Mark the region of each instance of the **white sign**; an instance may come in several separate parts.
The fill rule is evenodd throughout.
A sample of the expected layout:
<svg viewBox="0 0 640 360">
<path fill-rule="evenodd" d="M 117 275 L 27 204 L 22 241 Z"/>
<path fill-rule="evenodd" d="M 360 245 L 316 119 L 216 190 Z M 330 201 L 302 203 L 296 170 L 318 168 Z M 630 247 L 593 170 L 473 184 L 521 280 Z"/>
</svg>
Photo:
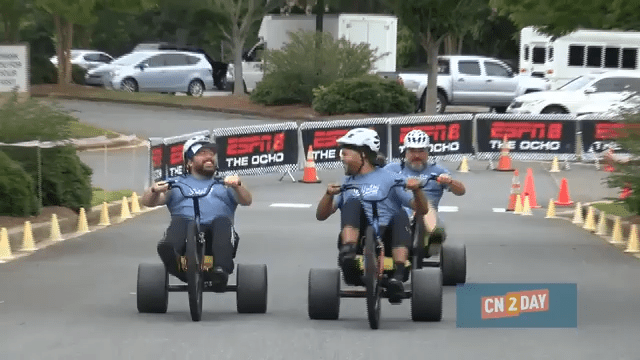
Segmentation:
<svg viewBox="0 0 640 360">
<path fill-rule="evenodd" d="M 29 87 L 28 79 L 29 71 L 29 63 L 27 45 L 0 45 L 0 92 L 11 92 L 15 91 L 20 92 L 29 92 Z"/>
</svg>

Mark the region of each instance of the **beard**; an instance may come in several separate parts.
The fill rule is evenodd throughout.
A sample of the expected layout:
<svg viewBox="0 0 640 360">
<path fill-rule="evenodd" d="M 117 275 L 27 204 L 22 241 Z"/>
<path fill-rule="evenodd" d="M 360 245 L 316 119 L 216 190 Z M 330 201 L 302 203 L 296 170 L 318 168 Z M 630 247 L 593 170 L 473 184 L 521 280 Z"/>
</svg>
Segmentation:
<svg viewBox="0 0 640 360">
<path fill-rule="evenodd" d="M 214 162 L 212 167 L 211 165 L 206 166 L 203 164 L 196 165 L 194 164 L 193 168 L 194 172 L 207 177 L 211 177 L 215 174 L 216 168 L 215 164 Z"/>
<path fill-rule="evenodd" d="M 423 171 L 426 167 L 426 162 L 423 162 L 419 160 L 415 160 L 417 161 L 407 161 L 406 164 L 407 167 L 414 171 L 419 172 Z"/>
</svg>

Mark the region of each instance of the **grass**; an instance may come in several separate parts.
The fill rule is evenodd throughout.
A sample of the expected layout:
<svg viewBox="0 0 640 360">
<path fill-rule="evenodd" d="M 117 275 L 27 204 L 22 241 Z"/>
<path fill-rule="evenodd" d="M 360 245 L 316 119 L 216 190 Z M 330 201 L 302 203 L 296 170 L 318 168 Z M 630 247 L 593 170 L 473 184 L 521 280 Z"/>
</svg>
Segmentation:
<svg viewBox="0 0 640 360">
<path fill-rule="evenodd" d="M 70 124 L 71 137 L 76 139 L 89 138 L 101 136 L 105 136 L 110 139 L 119 137 L 119 134 L 115 132 L 92 126 L 92 125 L 85 124 L 78 121 L 75 121 Z"/>
<path fill-rule="evenodd" d="M 634 214 L 630 212 L 625 204 L 621 203 L 614 202 L 612 203 L 597 203 L 593 204 L 593 207 L 601 211 L 603 211 L 608 215 L 620 216 L 622 218 L 634 215 Z"/>
<path fill-rule="evenodd" d="M 96 206 L 101 204 L 104 202 L 108 203 L 113 201 L 122 200 L 123 197 L 130 197 L 134 191 L 128 190 L 106 191 L 97 187 L 93 187 L 93 193 L 91 203 L 91 207 Z"/>
</svg>

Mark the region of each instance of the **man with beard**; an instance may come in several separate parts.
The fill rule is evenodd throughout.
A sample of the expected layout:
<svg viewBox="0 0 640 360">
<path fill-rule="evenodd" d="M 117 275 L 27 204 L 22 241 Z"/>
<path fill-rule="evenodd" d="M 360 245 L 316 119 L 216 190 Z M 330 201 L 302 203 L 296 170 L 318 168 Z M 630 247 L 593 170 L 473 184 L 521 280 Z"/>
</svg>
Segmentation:
<svg viewBox="0 0 640 360">
<path fill-rule="evenodd" d="M 415 129 L 406 134 L 403 144 L 400 148 L 402 158 L 401 163 L 393 162 L 383 168 L 393 173 L 399 173 L 406 177 L 414 177 L 425 179 L 434 174 L 439 175 L 436 182 L 430 181 L 428 185 L 424 190 L 433 208 L 437 211 L 441 199 L 445 190 L 449 191 L 458 196 L 464 195 L 466 191 L 464 184 L 457 180 L 452 180 L 450 171 L 436 164 L 430 164 L 428 161 L 429 154 L 428 149 L 430 139 L 428 135 L 421 130 Z M 428 230 L 440 235 L 433 239 L 444 241 L 444 225 L 438 215 L 437 222 L 437 228 Z M 425 215 L 425 227 L 430 222 Z"/>
<path fill-rule="evenodd" d="M 408 179 L 405 186 L 411 193 L 399 186 L 392 187 L 401 176 L 393 174 L 376 165 L 377 154 L 380 148 L 380 138 L 374 130 L 362 128 L 355 128 L 337 141 L 340 146 L 340 155 L 346 175 L 342 183 L 358 185 L 363 194 L 365 200 L 370 199 L 375 200 L 387 197 L 384 201 L 378 203 L 379 222 L 381 234 L 386 244 L 390 242 L 395 266 L 395 272 L 388 282 L 389 301 L 394 304 L 401 303 L 406 272 L 405 266 L 411 244 L 410 223 L 407 213 L 403 210 L 403 206 L 409 207 L 421 214 L 426 214 L 429 210 L 426 197 L 420 188 L 420 181 L 416 179 Z M 368 222 L 372 215 L 372 204 L 368 202 L 361 202 L 358 192 L 353 189 L 341 194 L 339 184 L 331 183 L 318 204 L 316 218 L 322 222 L 339 209 L 341 210 L 341 227 L 339 247 L 339 262 L 347 283 L 354 285 L 362 285 L 358 277 L 353 275 L 356 264 L 356 255 L 358 247 L 358 240 L 364 235 Z"/>
<path fill-rule="evenodd" d="M 201 220 L 206 235 L 212 242 L 212 252 L 215 256 L 215 266 L 213 270 L 213 279 L 220 279 L 223 287 L 227 284 L 228 277 L 234 270 L 232 237 L 235 212 L 238 204 L 247 206 L 252 203 L 251 193 L 244 187 L 237 176 L 229 176 L 224 179 L 224 185 L 218 184 L 214 185 L 208 195 L 199 199 Z M 185 250 L 185 240 L 188 222 L 194 218 L 193 199 L 183 197 L 180 189 L 174 188 L 169 192 L 167 182 L 161 181 L 156 183 L 145 191 L 141 201 L 147 207 L 166 205 L 171 214 L 171 220 L 164 237 L 158 244 L 157 251 L 169 273 L 186 282 L 186 273 L 179 271 L 181 265 L 179 261 Z M 180 177 L 180 181 L 195 189 L 206 189 L 210 185 L 217 168 L 217 145 L 213 143 L 205 136 L 197 136 L 186 141 L 183 147 L 183 159 L 185 167 L 185 174 Z"/>
</svg>

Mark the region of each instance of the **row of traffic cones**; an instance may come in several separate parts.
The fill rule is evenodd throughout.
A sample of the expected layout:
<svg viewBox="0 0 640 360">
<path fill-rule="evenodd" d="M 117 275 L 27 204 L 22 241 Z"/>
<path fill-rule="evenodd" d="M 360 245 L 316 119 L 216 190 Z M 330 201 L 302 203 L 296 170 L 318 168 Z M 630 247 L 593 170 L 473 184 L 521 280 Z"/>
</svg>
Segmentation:
<svg viewBox="0 0 640 360">
<path fill-rule="evenodd" d="M 601 210 L 599 220 L 596 225 L 595 216 L 595 210 L 593 206 L 589 206 L 587 212 L 586 219 L 583 218 L 583 207 L 579 201 L 576 206 L 572 223 L 578 225 L 582 225 L 582 228 L 588 231 L 595 233 L 596 235 L 607 236 L 608 232 L 607 221 L 606 223 L 607 213 Z M 630 229 L 625 251 L 627 253 L 640 253 L 640 240 L 638 230 L 636 224 L 632 224 Z M 612 231 L 611 236 L 608 236 L 608 242 L 615 245 L 624 245 L 623 234 L 620 216 L 615 216 L 614 225 Z"/>
<path fill-rule="evenodd" d="M 131 199 L 131 212 L 129 209 L 129 203 L 127 198 L 123 196 L 121 208 L 120 221 L 121 222 L 132 217 L 132 213 L 135 214 L 141 212 L 137 194 L 134 192 Z M 30 252 L 37 250 L 33 234 L 32 226 L 30 221 L 26 221 L 24 225 L 21 251 Z M 9 241 L 7 228 L 0 228 L 0 260 L 12 259 L 13 255 Z M 52 214 L 49 241 L 55 242 L 64 240 L 62 236 L 58 219 L 56 214 Z M 85 209 L 81 208 L 79 213 L 76 234 L 82 234 L 90 232 Z M 107 202 L 103 202 L 99 226 L 110 225 Z"/>
</svg>

